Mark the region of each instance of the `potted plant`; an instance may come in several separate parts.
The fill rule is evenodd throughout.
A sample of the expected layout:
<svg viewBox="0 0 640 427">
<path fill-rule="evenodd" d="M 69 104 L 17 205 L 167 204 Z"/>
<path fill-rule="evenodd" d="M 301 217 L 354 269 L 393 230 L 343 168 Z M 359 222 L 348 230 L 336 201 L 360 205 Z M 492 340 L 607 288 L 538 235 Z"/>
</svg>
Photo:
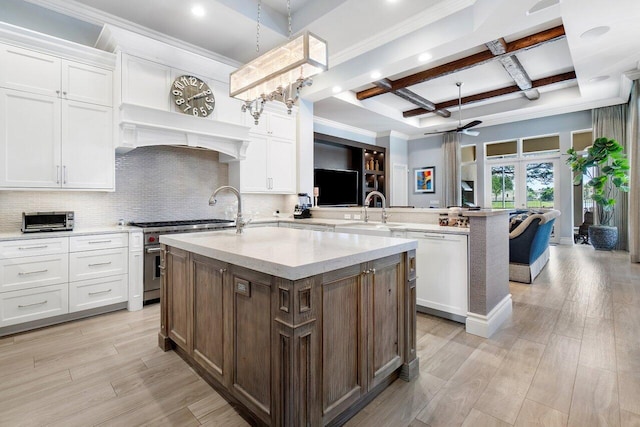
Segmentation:
<svg viewBox="0 0 640 427">
<path fill-rule="evenodd" d="M 597 138 L 584 156 L 578 153 L 572 148 L 567 151 L 569 156 L 566 162 L 576 174 L 574 178 L 574 185 L 580 185 L 585 174 L 590 180 L 584 184 L 593 189 L 593 199 L 597 206 L 598 224 L 589 227 L 589 238 L 595 249 L 610 250 L 616 245 L 618 238 L 618 227 L 610 225 L 613 215 L 617 196 L 620 191 L 629 192 L 629 163 L 623 152 L 623 148 L 616 140 L 603 137 Z"/>
</svg>

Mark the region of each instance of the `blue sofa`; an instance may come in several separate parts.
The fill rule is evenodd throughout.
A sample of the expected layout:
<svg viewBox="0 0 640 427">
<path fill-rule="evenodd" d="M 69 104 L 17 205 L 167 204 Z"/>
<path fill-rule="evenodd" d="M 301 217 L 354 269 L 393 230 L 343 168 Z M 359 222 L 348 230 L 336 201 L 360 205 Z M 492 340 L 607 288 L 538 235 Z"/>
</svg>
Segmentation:
<svg viewBox="0 0 640 427">
<path fill-rule="evenodd" d="M 532 283 L 547 263 L 549 258 L 549 242 L 555 221 L 561 212 L 557 210 L 549 210 L 542 213 L 520 213 L 511 220 L 512 228 L 509 235 L 509 280 L 524 283 Z"/>
</svg>

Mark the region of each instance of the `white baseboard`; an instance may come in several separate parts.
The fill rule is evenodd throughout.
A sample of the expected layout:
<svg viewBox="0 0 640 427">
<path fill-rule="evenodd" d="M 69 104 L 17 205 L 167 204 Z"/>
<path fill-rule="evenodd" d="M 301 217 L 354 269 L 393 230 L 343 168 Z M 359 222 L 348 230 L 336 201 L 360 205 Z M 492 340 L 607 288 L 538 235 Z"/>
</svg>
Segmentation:
<svg viewBox="0 0 640 427">
<path fill-rule="evenodd" d="M 512 303 L 511 294 L 508 294 L 491 311 L 488 315 L 482 315 L 471 312 L 467 313 L 466 326 L 466 332 L 472 334 L 480 336 L 485 338 L 489 338 L 507 319 L 511 317 L 512 311 Z"/>
</svg>

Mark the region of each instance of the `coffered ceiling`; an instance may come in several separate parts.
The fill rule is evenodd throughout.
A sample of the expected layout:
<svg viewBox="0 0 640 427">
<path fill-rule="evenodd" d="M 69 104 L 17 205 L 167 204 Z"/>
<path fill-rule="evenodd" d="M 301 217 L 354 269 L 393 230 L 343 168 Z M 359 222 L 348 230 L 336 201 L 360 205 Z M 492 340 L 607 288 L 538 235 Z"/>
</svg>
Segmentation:
<svg viewBox="0 0 640 427">
<path fill-rule="evenodd" d="M 318 117 L 378 133 L 396 131 L 413 137 L 457 127 L 460 112 L 463 124 L 479 119 L 483 126 L 627 102 L 631 77 L 637 73 L 640 54 L 640 3 L 636 0 L 597 1 L 593 0 L 291 0 L 292 32 L 308 29 L 328 41 L 330 53 L 330 70 L 317 77 L 313 86 L 304 89 L 304 98 L 314 102 L 314 113 Z M 50 13 L 61 13 L 98 26 L 111 23 L 155 35 L 162 34 L 194 50 L 213 52 L 230 64 L 239 65 L 256 57 L 256 26 L 257 0 L 23 0 Z M 265 51 L 285 41 L 288 33 L 287 0 L 261 0 L 260 52 Z M 206 16 L 196 19 L 190 12 L 196 3 L 205 9 Z M 462 82 L 463 109 L 458 111 L 456 82 Z M 597 27 L 609 27 L 606 31 L 587 32 Z M 420 61 L 420 54 L 428 54 L 429 59 Z"/>
</svg>

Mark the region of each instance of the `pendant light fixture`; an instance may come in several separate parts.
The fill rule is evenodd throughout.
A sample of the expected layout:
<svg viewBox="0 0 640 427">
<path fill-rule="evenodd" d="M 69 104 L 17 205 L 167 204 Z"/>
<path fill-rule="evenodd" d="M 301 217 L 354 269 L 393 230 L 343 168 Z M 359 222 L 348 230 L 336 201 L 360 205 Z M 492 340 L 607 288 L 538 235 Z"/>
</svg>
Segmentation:
<svg viewBox="0 0 640 427">
<path fill-rule="evenodd" d="M 287 1 L 289 41 L 273 49 L 253 60 L 230 74 L 230 96 L 244 101 L 242 112 L 249 112 L 252 116 L 256 125 L 267 101 L 278 101 L 286 104 L 289 115 L 293 106 L 298 99 L 301 87 L 312 85 L 312 76 L 328 69 L 328 50 L 326 42 L 308 31 L 304 32 L 292 39 L 290 0 Z M 256 51 L 259 52 L 261 0 L 258 1 Z"/>
</svg>

